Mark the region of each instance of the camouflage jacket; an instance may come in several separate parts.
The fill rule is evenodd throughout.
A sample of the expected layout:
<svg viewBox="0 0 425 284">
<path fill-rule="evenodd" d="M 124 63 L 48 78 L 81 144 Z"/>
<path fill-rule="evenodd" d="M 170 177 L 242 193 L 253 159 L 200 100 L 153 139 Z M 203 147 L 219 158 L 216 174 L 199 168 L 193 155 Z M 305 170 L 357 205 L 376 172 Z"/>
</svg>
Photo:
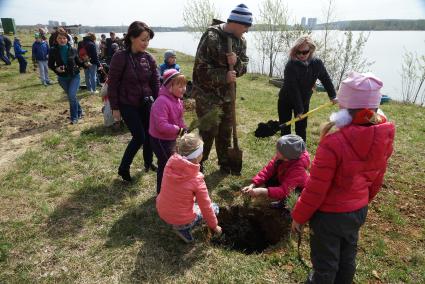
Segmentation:
<svg viewBox="0 0 425 284">
<path fill-rule="evenodd" d="M 208 28 L 201 38 L 197 50 L 193 71 L 193 94 L 195 98 L 202 99 L 222 101 L 230 101 L 229 96 L 227 93 L 228 85 L 226 81 L 226 77 L 228 69 L 227 58 L 226 53 L 228 52 L 227 39 L 229 35 L 232 39 L 232 50 L 237 56 L 237 62 L 234 67 L 238 78 L 246 73 L 249 59 L 246 55 L 246 41 L 243 37 L 239 39 L 223 31 L 223 25 L 216 25 Z"/>
</svg>

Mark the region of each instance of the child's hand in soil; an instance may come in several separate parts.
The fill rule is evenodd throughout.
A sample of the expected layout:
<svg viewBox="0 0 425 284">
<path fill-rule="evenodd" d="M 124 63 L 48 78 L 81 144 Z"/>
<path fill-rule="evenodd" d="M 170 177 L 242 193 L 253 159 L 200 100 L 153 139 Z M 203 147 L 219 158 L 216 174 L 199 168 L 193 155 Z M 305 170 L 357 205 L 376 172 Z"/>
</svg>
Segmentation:
<svg viewBox="0 0 425 284">
<path fill-rule="evenodd" d="M 242 193 L 248 194 L 252 197 L 265 196 L 267 196 L 268 192 L 267 188 L 260 187 L 258 188 L 253 188 L 249 187 Z"/>
<path fill-rule="evenodd" d="M 303 225 L 302 225 L 298 223 L 294 220 L 293 219 L 291 226 L 291 230 L 293 233 L 297 233 L 301 234 L 303 229 Z"/>
<path fill-rule="evenodd" d="M 242 193 L 248 193 L 248 191 L 251 191 L 255 186 L 255 184 L 250 184 L 249 186 L 245 186 L 245 187 L 241 189 Z"/>
<path fill-rule="evenodd" d="M 217 225 L 215 229 L 213 229 L 213 232 L 219 236 L 222 234 L 222 228 L 221 227 Z"/>
</svg>

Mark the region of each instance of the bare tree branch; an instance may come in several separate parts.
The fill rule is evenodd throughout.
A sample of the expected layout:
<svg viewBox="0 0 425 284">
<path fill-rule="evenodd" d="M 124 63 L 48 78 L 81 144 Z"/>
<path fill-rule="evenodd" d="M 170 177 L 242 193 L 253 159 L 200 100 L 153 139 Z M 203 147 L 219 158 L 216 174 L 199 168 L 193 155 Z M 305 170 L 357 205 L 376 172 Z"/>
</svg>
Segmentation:
<svg viewBox="0 0 425 284">
<path fill-rule="evenodd" d="M 194 33 L 195 37 L 199 38 L 202 33 L 211 25 L 213 19 L 219 19 L 220 15 L 216 9 L 213 3 L 208 0 L 188 0 L 185 4 L 183 14 L 183 20 L 185 25 L 190 31 Z"/>
</svg>

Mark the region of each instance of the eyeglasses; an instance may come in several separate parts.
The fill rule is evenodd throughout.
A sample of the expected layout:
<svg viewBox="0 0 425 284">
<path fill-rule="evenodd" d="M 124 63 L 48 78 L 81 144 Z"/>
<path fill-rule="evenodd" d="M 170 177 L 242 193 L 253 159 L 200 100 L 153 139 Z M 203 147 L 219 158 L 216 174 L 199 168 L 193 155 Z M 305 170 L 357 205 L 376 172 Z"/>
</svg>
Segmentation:
<svg viewBox="0 0 425 284">
<path fill-rule="evenodd" d="M 302 50 L 297 50 L 296 53 L 298 55 L 302 55 L 300 54 L 305 55 L 307 55 L 310 51 L 311 50 L 307 50 L 301 51 Z"/>
</svg>

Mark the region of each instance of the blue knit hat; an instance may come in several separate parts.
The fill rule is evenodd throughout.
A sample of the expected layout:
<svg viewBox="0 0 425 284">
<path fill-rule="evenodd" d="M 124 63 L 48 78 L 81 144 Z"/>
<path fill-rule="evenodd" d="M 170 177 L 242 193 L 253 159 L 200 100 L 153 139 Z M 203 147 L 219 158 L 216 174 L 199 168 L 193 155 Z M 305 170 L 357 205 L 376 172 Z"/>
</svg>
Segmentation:
<svg viewBox="0 0 425 284">
<path fill-rule="evenodd" d="M 167 50 L 164 54 L 164 61 L 169 61 L 167 60 L 171 57 L 176 57 L 176 54 L 174 50 Z"/>
<path fill-rule="evenodd" d="M 234 8 L 231 12 L 227 20 L 227 22 L 232 22 L 236 23 L 250 27 L 251 26 L 253 21 L 252 14 L 249 10 L 247 6 L 244 4 L 240 4 Z"/>
</svg>

